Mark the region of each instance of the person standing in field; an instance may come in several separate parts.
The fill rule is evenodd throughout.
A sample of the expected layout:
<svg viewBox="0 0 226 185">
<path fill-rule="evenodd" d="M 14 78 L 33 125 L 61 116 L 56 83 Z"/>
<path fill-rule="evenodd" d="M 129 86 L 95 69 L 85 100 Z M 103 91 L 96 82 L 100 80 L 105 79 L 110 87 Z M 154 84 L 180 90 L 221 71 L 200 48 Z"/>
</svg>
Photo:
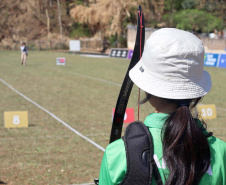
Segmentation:
<svg viewBox="0 0 226 185">
<path fill-rule="evenodd" d="M 148 128 L 153 140 L 153 157 L 160 177 L 154 176 L 150 182 L 141 185 L 157 185 L 161 180 L 163 185 L 226 185 L 226 143 L 214 136 L 206 130 L 206 125 L 200 116 L 192 114 L 192 111 L 200 101 L 210 90 L 212 85 L 209 73 L 203 69 L 204 63 L 204 48 L 202 42 L 196 36 L 189 32 L 173 28 L 163 28 L 153 33 L 147 40 L 142 57 L 138 63 L 130 70 L 129 75 L 132 81 L 141 89 L 145 92 L 146 96 L 140 103 L 144 103 L 148 102 L 156 111 L 148 115 L 144 121 L 144 123 Z M 107 146 L 102 162 L 99 177 L 99 185 L 135 185 L 140 184 L 138 178 L 143 171 L 129 170 L 130 165 L 127 161 L 127 154 L 129 153 L 125 148 L 125 143 L 121 138 Z M 133 171 L 134 182 L 128 182 L 129 171 Z M 141 155 L 137 155 L 141 158 L 135 162 L 138 163 L 142 162 Z M 136 129 L 132 132 L 136 133 Z"/>
<path fill-rule="evenodd" d="M 20 48 L 21 50 L 21 63 L 24 67 L 26 64 L 26 58 L 28 54 L 28 50 L 26 46 L 25 42 L 23 42 Z"/>
</svg>

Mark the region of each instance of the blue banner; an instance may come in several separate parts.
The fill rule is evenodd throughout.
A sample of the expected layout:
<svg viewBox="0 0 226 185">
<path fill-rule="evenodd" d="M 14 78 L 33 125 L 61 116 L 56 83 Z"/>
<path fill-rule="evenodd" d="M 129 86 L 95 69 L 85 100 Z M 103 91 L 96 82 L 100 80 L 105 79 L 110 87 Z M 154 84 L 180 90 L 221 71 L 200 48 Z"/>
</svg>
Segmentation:
<svg viewBox="0 0 226 185">
<path fill-rule="evenodd" d="M 210 53 L 206 53 L 205 56 L 204 61 L 204 65 L 207 66 L 216 67 L 217 65 L 219 54 Z"/>
<path fill-rule="evenodd" d="M 133 54 L 133 50 L 129 50 L 129 52 L 127 58 L 130 59 L 132 58 Z"/>
<path fill-rule="evenodd" d="M 219 63 L 218 67 L 226 68 L 226 54 L 221 54 L 220 56 Z"/>
</svg>

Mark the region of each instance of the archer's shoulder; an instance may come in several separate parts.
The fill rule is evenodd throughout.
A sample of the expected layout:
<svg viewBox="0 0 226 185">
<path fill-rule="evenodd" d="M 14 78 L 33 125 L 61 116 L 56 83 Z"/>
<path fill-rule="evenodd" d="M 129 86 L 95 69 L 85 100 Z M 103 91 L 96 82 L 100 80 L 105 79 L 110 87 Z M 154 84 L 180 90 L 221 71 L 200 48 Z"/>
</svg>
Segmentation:
<svg viewBox="0 0 226 185">
<path fill-rule="evenodd" d="M 225 155 L 226 155 L 226 142 L 225 142 L 218 138 L 214 136 L 212 136 L 208 138 L 209 143 L 210 147 L 211 148 L 216 151 L 218 151 Z"/>
<path fill-rule="evenodd" d="M 109 161 L 110 159 L 111 158 L 115 158 L 119 157 L 120 158 L 124 158 L 126 155 L 124 141 L 121 139 L 119 139 L 115 141 L 108 145 L 105 151 L 105 154 L 108 159 Z"/>
</svg>

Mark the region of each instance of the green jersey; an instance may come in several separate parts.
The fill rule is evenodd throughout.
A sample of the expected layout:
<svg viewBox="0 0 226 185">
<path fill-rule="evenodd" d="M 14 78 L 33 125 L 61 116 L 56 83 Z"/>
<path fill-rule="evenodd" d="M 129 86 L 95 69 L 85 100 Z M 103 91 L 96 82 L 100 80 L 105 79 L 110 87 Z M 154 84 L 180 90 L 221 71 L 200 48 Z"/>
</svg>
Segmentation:
<svg viewBox="0 0 226 185">
<path fill-rule="evenodd" d="M 126 153 L 124 143 L 122 139 L 120 139 L 108 145 L 104 154 L 101 167 L 99 178 L 99 185 L 116 185 L 120 183 L 124 178 L 127 170 Z M 207 171 L 203 176 L 199 184 L 200 185 L 226 185 L 226 143 L 223 141 L 213 136 L 207 138 L 208 140 L 210 149 L 211 157 L 211 163 Z M 161 130 L 166 119 L 170 115 L 161 113 L 153 113 L 148 115 L 144 122 L 144 124 L 148 127 L 151 133 L 153 138 L 154 150 L 154 156 L 153 156 L 159 170 L 163 183 L 165 182 L 165 178 L 169 172 L 166 167 L 164 160 L 162 157 L 163 156 L 161 136 Z M 152 185 L 156 185 L 154 178 L 152 181 Z M 203 132 L 207 132 L 206 130 Z"/>
</svg>

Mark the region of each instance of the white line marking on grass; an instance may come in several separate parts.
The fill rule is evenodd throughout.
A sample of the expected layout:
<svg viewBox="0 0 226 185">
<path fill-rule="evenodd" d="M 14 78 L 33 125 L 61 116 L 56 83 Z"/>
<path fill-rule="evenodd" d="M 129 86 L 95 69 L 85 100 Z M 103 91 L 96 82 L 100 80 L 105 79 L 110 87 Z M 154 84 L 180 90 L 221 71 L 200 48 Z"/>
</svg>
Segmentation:
<svg viewBox="0 0 226 185">
<path fill-rule="evenodd" d="M 82 74 L 78 73 L 68 72 L 66 72 L 74 75 L 80 76 L 94 80 L 99 81 L 106 83 L 111 84 L 118 86 L 122 87 L 121 86 L 121 84 L 113 82 L 99 78 L 95 77 Z"/>
<path fill-rule="evenodd" d="M 106 83 L 111 84 L 118 86 L 122 87 L 121 86 L 121 84 L 113 82 L 99 78 L 95 77 L 82 74 L 78 73 L 68 72 L 65 73 L 69 73 L 75 75 L 80 76 L 94 80 L 99 81 Z M 224 111 L 226 111 L 226 109 L 218 107 L 216 107 L 216 109 Z M 199 104 L 202 105 L 204 104 Z"/>
<path fill-rule="evenodd" d="M 63 121 L 52 113 L 50 112 L 46 109 L 30 99 L 18 91 L 6 82 L 0 78 L 0 81 L 3 83 L 16 93 L 18 94 L 31 103 L 35 105 L 51 116 L 55 119 L 61 123 L 66 127 L 78 135 L 98 148 L 103 151 L 105 151 L 105 149 L 90 139 L 83 135 L 79 132 Z"/>
<path fill-rule="evenodd" d="M 94 80 L 106 83 L 114 85 L 121 87 L 121 84 L 114 82 L 102 79 L 102 78 L 93 77 L 93 76 L 86 75 L 79 73 L 70 72 L 66 72 L 66 73 L 79 76 Z M 51 68 L 51 69 L 56 70 L 55 68 Z"/>
<path fill-rule="evenodd" d="M 89 134 L 85 136 L 89 137 L 102 136 L 109 136 L 109 134 Z"/>
<path fill-rule="evenodd" d="M 87 54 L 81 54 L 79 55 L 85 57 L 98 58 L 109 58 L 109 55 L 93 55 L 89 54 L 91 55 Z"/>
</svg>

